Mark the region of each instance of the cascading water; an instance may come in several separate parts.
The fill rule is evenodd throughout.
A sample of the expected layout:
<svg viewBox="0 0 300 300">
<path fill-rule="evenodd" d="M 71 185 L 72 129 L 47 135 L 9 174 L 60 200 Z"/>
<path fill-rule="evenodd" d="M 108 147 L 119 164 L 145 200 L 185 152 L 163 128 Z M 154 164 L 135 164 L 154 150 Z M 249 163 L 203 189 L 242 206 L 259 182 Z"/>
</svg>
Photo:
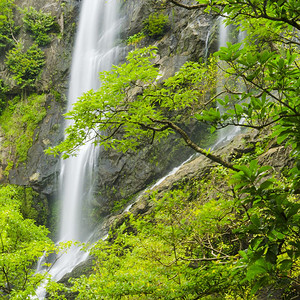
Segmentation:
<svg viewBox="0 0 300 300">
<path fill-rule="evenodd" d="M 79 25 L 73 54 L 68 99 L 68 112 L 72 106 L 83 93 L 91 89 L 97 89 L 100 85 L 98 78 L 99 71 L 109 70 L 113 63 L 117 63 L 118 53 L 118 47 L 114 47 L 114 43 L 116 39 L 119 27 L 118 10 L 117 0 L 84 0 L 81 7 Z M 72 157 L 61 161 L 61 170 L 59 188 L 61 207 L 61 212 L 58 242 L 75 241 L 87 242 L 87 235 L 82 221 L 83 217 L 81 214 L 83 201 L 88 202 L 88 196 L 92 194 L 91 189 L 95 180 L 95 169 L 98 152 L 98 150 L 92 143 L 88 142 L 80 148 L 76 157 Z M 52 276 L 52 280 L 59 280 L 67 273 L 71 271 L 76 265 L 85 260 L 88 254 L 80 250 L 80 248 L 73 246 L 55 262 L 49 272 Z M 42 291 L 38 297 L 43 300 L 44 296 Z M 70 125 L 70 121 L 68 121 L 66 126 Z"/>
<path fill-rule="evenodd" d="M 228 26 L 224 23 L 225 19 L 224 17 L 219 17 L 218 20 L 219 33 L 218 36 L 218 50 L 222 47 L 226 47 L 228 42 L 233 44 L 237 42 L 242 42 L 245 36 L 244 32 L 239 31 L 235 28 Z M 223 145 L 234 138 L 241 131 L 241 127 L 237 126 L 228 126 L 223 128 L 218 131 L 218 137 L 216 143 L 212 147 L 213 150 Z M 217 86 L 217 94 L 224 90 L 225 81 L 224 78 L 224 74 L 222 70 L 219 70 Z M 219 111 L 220 109 L 221 114 L 225 112 L 225 108 L 220 105 L 218 107 Z M 233 33 L 235 33 L 239 32 L 236 38 Z"/>
</svg>

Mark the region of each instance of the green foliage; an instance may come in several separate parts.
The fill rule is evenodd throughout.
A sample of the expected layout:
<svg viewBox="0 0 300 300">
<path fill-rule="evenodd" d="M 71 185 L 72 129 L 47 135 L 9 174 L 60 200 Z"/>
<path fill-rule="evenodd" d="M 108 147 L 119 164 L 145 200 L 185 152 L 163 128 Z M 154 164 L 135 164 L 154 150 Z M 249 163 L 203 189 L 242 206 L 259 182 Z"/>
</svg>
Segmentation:
<svg viewBox="0 0 300 300">
<path fill-rule="evenodd" d="M 14 159 L 14 161 L 18 161 L 18 163 L 26 161 L 29 148 L 32 146 L 33 140 L 34 131 L 38 124 L 44 117 L 46 114 L 46 110 L 44 106 L 46 99 L 46 95 L 39 95 L 33 94 L 22 101 L 18 98 L 16 98 L 8 103 L 8 105 L 0 118 L 1 126 L 5 134 L 5 142 L 7 146 L 11 149 L 11 153 Z"/>
<path fill-rule="evenodd" d="M 22 215 L 25 219 L 31 219 L 35 221 L 38 225 L 46 225 L 47 219 L 47 204 L 42 202 L 42 200 L 38 198 L 39 194 L 32 189 L 33 188 L 27 187 L 15 187 L 16 191 L 17 191 L 18 195 L 16 195 L 20 201 L 21 205 L 20 207 L 20 211 Z"/>
<path fill-rule="evenodd" d="M 174 77 L 168 78 L 160 88 L 158 84 L 159 74 L 158 67 L 154 65 L 156 50 L 150 47 L 136 50 L 128 54 L 127 62 L 119 66 L 113 66 L 112 71 L 100 73 L 102 85 L 98 91 L 90 91 L 84 94 L 74 106 L 74 110 L 66 114 L 67 118 L 72 118 L 76 123 L 67 129 L 68 136 L 63 143 L 46 151 L 55 154 L 63 151 L 65 158 L 74 152 L 78 146 L 84 143 L 90 131 L 97 131 L 96 143 L 100 143 L 107 147 L 112 147 L 121 151 L 134 150 L 138 148 L 143 141 L 152 141 L 154 137 L 159 140 L 167 136 L 173 129 L 165 125 L 167 121 L 182 122 L 186 120 L 185 115 L 191 115 L 205 107 L 205 96 L 212 89 L 211 85 L 215 80 L 215 65 L 213 61 L 207 64 L 205 63 L 187 62 Z M 130 96 L 129 90 L 134 87 L 138 87 L 140 93 L 136 96 Z M 156 108 L 160 106 L 160 111 Z M 118 135 L 119 131 L 123 135 Z"/>
<path fill-rule="evenodd" d="M 162 13 L 152 13 L 154 14 L 150 14 L 148 18 L 144 21 L 144 31 L 147 35 L 151 37 L 158 38 L 164 34 L 167 28 L 169 20 L 167 16 Z"/>
<path fill-rule="evenodd" d="M 249 290 L 245 284 L 241 286 L 242 272 L 236 270 L 235 265 L 238 258 L 239 243 L 232 229 L 240 225 L 235 209 L 233 198 L 221 197 L 217 200 L 206 202 L 207 189 L 211 189 L 210 181 L 207 177 L 205 181 L 200 182 L 196 180 L 189 185 L 167 193 L 162 197 L 155 194 L 151 195 L 151 200 L 155 205 L 154 211 L 143 218 L 135 218 L 129 215 L 121 226 L 112 230 L 107 241 L 99 241 L 91 252 L 97 257 L 94 274 L 88 277 L 83 276 L 78 280 L 73 280 L 72 292 L 79 292 L 77 299 L 193 299 L 198 297 L 203 299 L 209 296 L 216 297 L 220 294 L 224 298 L 230 295 L 247 299 Z M 217 183 L 227 177 L 216 172 L 210 178 Z"/>
<path fill-rule="evenodd" d="M 115 201 L 114 204 L 114 205 L 111 211 L 112 213 L 120 211 L 122 209 L 124 209 L 126 204 L 131 201 L 134 197 L 134 195 L 127 198 L 124 198 L 119 201 Z"/>
<path fill-rule="evenodd" d="M 45 252 L 54 251 L 54 245 L 51 240 L 47 238 L 48 230 L 44 227 L 35 225 L 33 220 L 24 218 L 20 212 L 22 203 L 22 199 L 19 198 L 19 192 L 17 187 L 11 186 L 2 186 L 0 189 L 0 291 L 1 299 L 28 299 L 29 295 L 33 294 L 35 290 L 45 276 L 41 274 L 36 274 L 32 266 Z"/>
<path fill-rule="evenodd" d="M 13 15 L 14 4 L 14 0 L 1 0 L 0 3 L 0 51 L 13 43 L 13 35 L 16 30 L 16 28 L 14 24 Z"/>
<path fill-rule="evenodd" d="M 246 268 L 246 280 L 250 281 L 255 283 L 252 290 L 253 294 L 264 285 L 274 283 L 278 281 L 278 277 L 282 279 L 281 285 L 288 280 L 292 270 L 299 268 L 300 246 L 299 239 L 300 227 L 299 225 L 300 217 L 299 213 L 300 207 L 297 197 L 288 192 L 288 188 L 285 184 L 270 177 L 269 172 L 272 168 L 268 166 L 259 166 L 256 160 L 252 160 L 249 166 L 235 166 L 241 170 L 232 177 L 235 187 L 237 202 L 240 206 L 245 208 L 247 212 L 242 226 L 234 231 L 237 233 L 245 233 L 251 236 L 248 249 L 239 253 L 242 255 L 241 265 Z"/>
<path fill-rule="evenodd" d="M 71 281 L 73 285 L 65 290 L 78 293 L 77 299 L 242 299 L 256 299 L 256 291 L 265 286 L 274 286 L 281 289 L 292 288 L 300 273 L 299 262 L 299 204 L 296 197 L 286 192 L 287 188 L 285 180 L 276 180 L 269 177 L 270 167 L 260 167 L 254 159 L 249 166 L 237 166 L 241 171 L 234 174 L 220 166 L 202 179 L 194 178 L 187 183 L 179 184 L 172 191 L 161 194 L 150 194 L 153 210 L 144 217 L 129 215 L 123 219 L 123 225 L 112 228 L 107 241 L 99 241 L 91 252 L 96 258 L 93 274 Z"/>
<path fill-rule="evenodd" d="M 1 116 L 2 112 L 4 109 L 6 105 L 6 93 L 7 93 L 9 89 L 7 85 L 4 83 L 2 79 L 0 79 L 0 114 Z"/>
<path fill-rule="evenodd" d="M 127 45 L 132 45 L 136 46 L 139 43 L 145 38 L 145 34 L 142 32 L 140 32 L 131 36 L 127 39 Z"/>
<path fill-rule="evenodd" d="M 240 252 L 243 258 L 241 262 L 246 271 L 245 279 L 251 282 L 253 294 L 264 286 L 274 284 L 285 287 L 293 282 L 291 275 L 299 273 L 299 209 L 299 200 L 293 193 L 299 193 L 300 124 L 299 80 L 300 76 L 299 63 L 299 48 L 297 44 L 299 37 L 299 19 L 287 17 L 299 13 L 299 5 L 294 1 L 253 1 L 252 7 L 242 1 L 238 1 L 233 5 L 232 1 L 222 1 L 228 4 L 222 9 L 222 13 L 228 14 L 227 24 L 238 24 L 242 30 L 247 31 L 247 37 L 242 44 L 228 44 L 215 54 L 223 63 L 228 80 L 225 84 L 225 90 L 230 95 L 217 101 L 229 109 L 223 115 L 215 107 L 196 116 L 200 120 L 208 122 L 215 128 L 225 127 L 230 124 L 259 129 L 272 125 L 273 135 L 279 144 L 284 143 L 293 149 L 292 154 L 296 162 L 295 166 L 288 175 L 288 183 L 279 182 L 273 178 L 277 174 L 267 166 L 259 166 L 256 160 L 251 159 L 248 166 L 243 165 L 235 166 L 240 171 L 233 177 L 240 206 L 247 210 L 247 214 L 244 224 L 239 230 L 252 237 L 249 247 L 244 251 Z M 243 86 L 234 89 L 229 83 L 238 80 L 243 81 Z"/>
<path fill-rule="evenodd" d="M 23 21 L 27 30 L 31 33 L 33 38 L 34 38 L 36 43 L 40 46 L 44 46 L 50 43 L 51 42 L 51 38 L 49 35 L 49 33 L 54 31 L 57 30 L 58 25 L 55 21 L 55 17 L 54 17 L 49 13 L 44 13 L 40 10 L 39 12 L 32 7 L 28 8 L 23 11 L 24 15 Z"/>
<path fill-rule="evenodd" d="M 22 89 L 25 88 L 34 87 L 36 80 L 40 74 L 45 64 L 45 55 L 43 51 L 34 43 L 27 51 L 24 51 L 23 45 L 19 43 L 16 47 L 10 50 L 7 54 L 5 63 L 9 70 L 13 74 L 13 78 L 16 82 Z"/>
</svg>

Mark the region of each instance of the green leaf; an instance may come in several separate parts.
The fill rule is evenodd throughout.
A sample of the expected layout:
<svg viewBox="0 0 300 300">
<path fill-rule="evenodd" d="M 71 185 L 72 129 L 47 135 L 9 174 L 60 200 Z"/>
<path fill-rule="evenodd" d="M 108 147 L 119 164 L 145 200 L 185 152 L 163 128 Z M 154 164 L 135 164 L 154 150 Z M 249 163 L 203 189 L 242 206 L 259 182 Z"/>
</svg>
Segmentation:
<svg viewBox="0 0 300 300">
<path fill-rule="evenodd" d="M 270 179 L 266 180 L 260 184 L 259 189 L 260 192 L 262 192 L 262 191 L 267 189 L 271 186 L 273 185 L 274 180 Z"/>
<path fill-rule="evenodd" d="M 254 264 L 249 267 L 247 271 L 246 277 L 248 281 L 251 281 L 258 278 L 255 277 L 259 276 L 264 275 L 268 272 L 267 271 L 264 267 L 260 265 Z"/>
<path fill-rule="evenodd" d="M 251 221 L 256 227 L 260 227 L 261 226 L 261 222 L 260 219 L 257 214 L 255 214 L 250 217 Z"/>
<path fill-rule="evenodd" d="M 288 271 L 292 268 L 293 262 L 291 259 L 286 259 L 279 262 L 279 269 L 282 271 Z"/>
</svg>

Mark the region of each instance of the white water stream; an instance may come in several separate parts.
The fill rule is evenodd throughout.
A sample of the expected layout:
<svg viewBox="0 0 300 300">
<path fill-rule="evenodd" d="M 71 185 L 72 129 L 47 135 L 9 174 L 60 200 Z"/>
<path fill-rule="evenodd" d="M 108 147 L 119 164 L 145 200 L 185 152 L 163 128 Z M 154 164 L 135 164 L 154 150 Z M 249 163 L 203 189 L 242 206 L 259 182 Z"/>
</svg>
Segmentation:
<svg viewBox="0 0 300 300">
<path fill-rule="evenodd" d="M 237 42 L 242 42 L 245 36 L 244 32 L 239 31 L 237 37 L 234 37 L 233 31 L 237 32 L 237 29 L 226 26 L 224 22 L 226 18 L 222 17 L 219 17 L 218 20 L 219 33 L 218 38 L 218 50 L 222 47 L 227 47 L 227 42 L 231 42 L 233 44 Z M 232 126 L 232 125 L 218 130 L 218 136 L 217 140 L 211 149 L 216 149 L 227 143 L 231 140 L 237 135 L 241 132 L 241 127 L 237 126 Z M 223 71 L 220 69 L 218 73 L 217 94 L 224 90 L 225 80 Z M 220 105 L 219 104 L 218 108 L 221 114 L 225 112 L 225 108 Z"/>
<path fill-rule="evenodd" d="M 97 89 L 100 84 L 98 77 L 99 71 L 108 70 L 116 60 L 118 49 L 114 47 L 113 48 L 118 26 L 117 17 L 117 4 L 115 0 L 84 0 L 82 5 L 78 30 L 75 46 L 73 54 L 68 100 L 68 112 L 72 106 L 83 93 L 91 89 Z M 72 157 L 61 162 L 60 188 L 60 197 L 62 204 L 61 213 L 62 211 L 59 238 L 60 241 L 73 240 L 84 240 L 82 236 L 84 224 L 80 224 L 80 216 L 82 201 L 89 193 L 89 189 L 92 185 L 95 162 L 97 155 L 97 150 L 92 143 L 89 142 L 80 148 L 76 157 Z M 70 121 L 68 121 L 66 126 L 70 125 Z"/>
<path fill-rule="evenodd" d="M 117 63 L 118 53 L 118 47 L 114 47 L 119 28 L 118 9 L 118 0 L 83 0 L 81 6 L 79 24 L 72 59 L 71 74 L 69 86 L 68 101 L 67 111 L 71 110 L 72 106 L 83 93 L 91 89 L 97 89 L 100 85 L 98 78 L 99 71 L 109 70 L 113 63 Z M 61 172 L 59 180 L 59 200 L 61 204 L 60 211 L 61 211 L 58 242 L 75 241 L 87 242 L 88 240 L 82 214 L 82 205 L 87 202 L 92 193 L 93 183 L 95 179 L 95 167 L 99 149 L 89 142 L 80 148 L 76 157 L 72 157 L 61 161 Z M 53 280 L 58 281 L 66 274 L 72 271 L 74 267 L 87 258 L 88 253 L 81 251 L 79 247 L 72 246 L 67 252 L 61 255 L 53 265 L 49 272 Z M 45 289 L 41 288 L 37 291 L 39 299 L 44 299 L 45 295 Z M 67 121 L 66 126 L 70 125 L 70 121 Z"/>
</svg>

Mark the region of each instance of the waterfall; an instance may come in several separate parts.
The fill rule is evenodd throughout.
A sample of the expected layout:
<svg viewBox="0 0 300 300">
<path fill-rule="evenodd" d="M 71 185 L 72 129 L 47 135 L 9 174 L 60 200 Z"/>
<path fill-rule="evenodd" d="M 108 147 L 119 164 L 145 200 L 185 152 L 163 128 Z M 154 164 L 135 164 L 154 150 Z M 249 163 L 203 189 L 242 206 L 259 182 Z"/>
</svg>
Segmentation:
<svg viewBox="0 0 300 300">
<path fill-rule="evenodd" d="M 99 71 L 109 70 L 112 64 L 117 62 L 118 54 L 118 47 L 114 47 L 119 27 L 118 10 L 117 0 L 84 0 L 81 4 L 79 23 L 72 59 L 71 73 L 69 85 L 68 102 L 67 111 L 69 111 L 80 96 L 86 91 L 99 88 L 100 84 L 98 77 Z M 94 146 L 92 142 L 88 142 L 80 148 L 76 156 L 61 161 L 61 171 L 59 181 L 59 200 L 61 204 L 60 211 L 61 210 L 58 242 L 75 241 L 87 242 L 87 233 L 86 226 L 82 212 L 84 203 L 88 202 L 92 194 L 93 184 L 95 180 L 95 170 L 98 153 L 98 148 Z M 54 280 L 60 280 L 66 273 L 71 272 L 74 267 L 87 258 L 88 254 L 82 251 L 78 247 L 72 246 L 66 253 L 62 254 L 53 265 L 49 272 Z M 42 291 L 38 297 L 44 299 L 44 291 Z M 71 121 L 69 121 L 64 125 L 69 126 Z"/>
<path fill-rule="evenodd" d="M 79 25 L 73 54 L 68 99 L 68 111 L 72 106 L 83 93 L 91 89 L 95 89 L 99 88 L 100 83 L 98 79 L 98 72 L 110 69 L 112 63 L 116 61 L 118 50 L 114 45 L 115 40 L 118 27 L 117 12 L 117 0 L 84 0 L 81 8 Z M 61 162 L 60 188 L 61 214 L 61 218 L 59 234 L 59 242 L 63 241 L 76 240 L 86 242 L 86 234 L 81 214 L 83 201 L 88 201 L 87 195 L 91 195 L 91 189 L 93 185 L 94 174 L 98 150 L 90 141 L 80 148 L 77 155 Z M 55 269 L 65 267 L 70 270 L 78 263 L 76 257 L 72 257 L 73 254 L 71 250 L 67 255 L 71 261 L 66 258 L 58 260 L 64 262 L 56 264 Z M 66 125 L 70 125 L 70 120 Z"/>
<path fill-rule="evenodd" d="M 224 17 L 219 17 L 218 20 L 219 33 L 218 36 L 218 50 L 222 47 L 226 47 L 228 42 L 233 44 L 238 42 L 242 42 L 245 36 L 245 33 L 232 26 L 226 26 Z M 218 136 L 217 140 L 211 149 L 215 149 L 225 144 L 234 138 L 238 134 L 241 132 L 241 127 L 237 126 L 228 126 L 218 130 Z M 217 90 L 217 94 L 224 90 L 225 81 L 223 72 L 220 68 L 218 74 Z M 221 114 L 225 112 L 225 108 L 218 104 L 218 108 Z M 240 83 L 236 83 L 239 87 L 240 87 Z"/>
</svg>

